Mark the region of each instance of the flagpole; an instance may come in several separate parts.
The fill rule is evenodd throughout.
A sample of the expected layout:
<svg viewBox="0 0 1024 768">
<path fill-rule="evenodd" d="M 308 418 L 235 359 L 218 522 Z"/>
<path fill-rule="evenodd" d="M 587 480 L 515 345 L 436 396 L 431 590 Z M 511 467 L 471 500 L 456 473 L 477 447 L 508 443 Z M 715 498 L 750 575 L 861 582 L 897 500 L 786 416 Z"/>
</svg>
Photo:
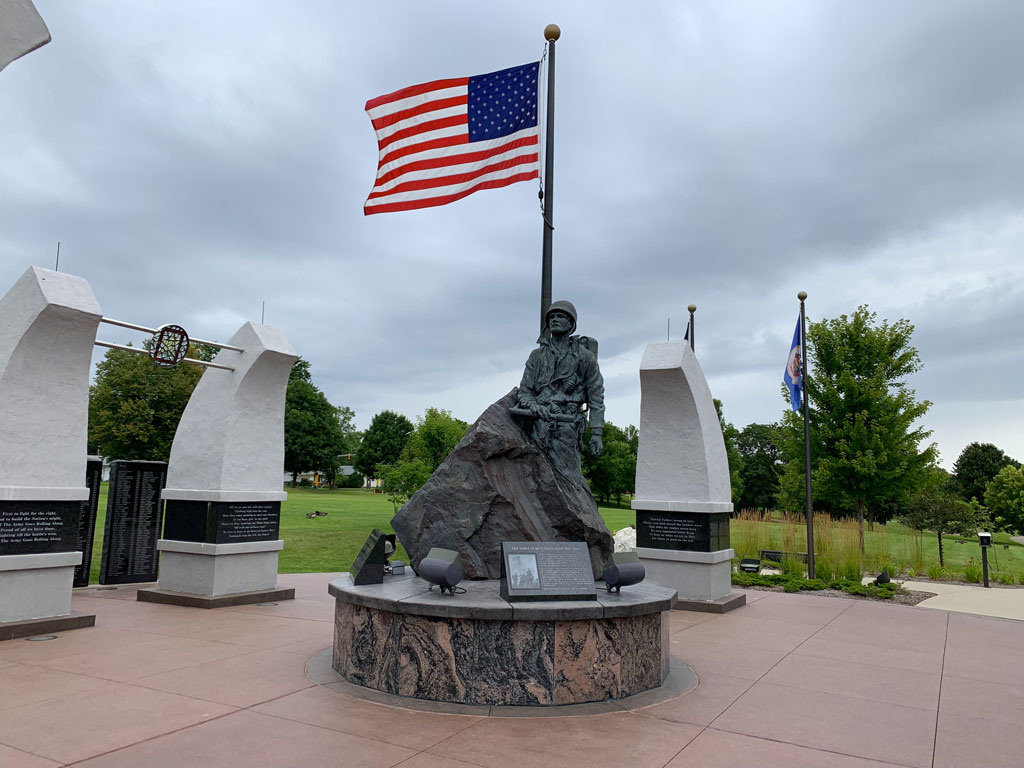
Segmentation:
<svg viewBox="0 0 1024 768">
<path fill-rule="evenodd" d="M 552 299 L 552 255 L 553 209 L 554 94 L 555 42 L 560 38 L 560 28 L 553 23 L 544 28 L 544 37 L 548 43 L 546 129 L 544 177 L 542 187 L 543 244 L 540 328 L 543 335 L 546 327 L 546 314 Z"/>
<path fill-rule="evenodd" d="M 800 303 L 801 335 L 801 382 L 803 405 L 804 437 L 805 449 L 805 481 L 808 579 L 815 578 L 813 519 L 809 418 L 809 408 L 807 382 L 807 356 L 805 302 L 807 295 L 806 291 L 799 291 L 798 296 Z"/>
</svg>

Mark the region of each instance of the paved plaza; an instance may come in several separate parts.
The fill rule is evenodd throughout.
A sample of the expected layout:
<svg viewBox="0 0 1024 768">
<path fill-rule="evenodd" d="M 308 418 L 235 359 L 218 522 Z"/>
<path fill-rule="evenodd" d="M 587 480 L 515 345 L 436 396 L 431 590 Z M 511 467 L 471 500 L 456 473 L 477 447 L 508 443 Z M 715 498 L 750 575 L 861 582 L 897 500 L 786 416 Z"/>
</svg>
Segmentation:
<svg viewBox="0 0 1024 768">
<path fill-rule="evenodd" d="M 59 634 L 51 641 L 11 640 L 0 644 L 0 767 L 39 768 L 63 765 L 146 768 L 222 766 L 402 766 L 408 768 L 668 766 L 913 767 L 1015 766 L 1024 764 L 1024 622 L 932 609 L 808 595 L 750 591 L 747 606 L 725 615 L 674 612 L 671 616 L 673 656 L 688 662 L 700 680 L 692 691 L 656 705 L 605 714 L 570 716 L 521 716 L 521 711 L 492 716 L 444 714 L 385 706 L 346 695 L 338 684 L 320 685 L 307 676 L 307 664 L 332 643 L 333 603 L 326 586 L 336 574 L 281 575 L 280 584 L 297 588 L 296 599 L 275 605 L 203 610 L 136 602 L 133 588 L 76 590 L 73 610 L 97 614 L 96 627 Z"/>
</svg>

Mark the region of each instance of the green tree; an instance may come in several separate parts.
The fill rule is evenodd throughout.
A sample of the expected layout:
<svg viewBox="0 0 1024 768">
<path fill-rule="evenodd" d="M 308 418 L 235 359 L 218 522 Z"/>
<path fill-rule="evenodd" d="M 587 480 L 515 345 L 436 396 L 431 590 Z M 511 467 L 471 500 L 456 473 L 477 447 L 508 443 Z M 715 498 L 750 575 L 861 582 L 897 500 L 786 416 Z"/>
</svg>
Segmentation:
<svg viewBox="0 0 1024 768">
<path fill-rule="evenodd" d="M 954 465 L 950 488 L 967 502 L 973 497 L 981 500 L 985 499 L 986 489 L 991 480 L 1006 466 L 1020 467 L 1019 463 L 1005 454 L 1002 450 L 990 443 L 973 442 L 964 448 Z"/>
<path fill-rule="evenodd" d="M 736 440 L 736 447 L 742 459 L 740 474 L 742 485 L 742 494 L 738 505 L 739 509 L 754 508 L 762 510 L 770 510 L 774 504 L 779 488 L 780 461 L 781 457 L 780 440 L 780 427 L 777 423 L 771 424 L 761 424 L 753 423 L 744 428 L 739 434 Z"/>
<path fill-rule="evenodd" d="M 988 485 L 984 498 L 996 524 L 999 529 L 1024 533 L 1024 470 L 1009 464 L 999 471 Z"/>
<path fill-rule="evenodd" d="M 335 406 L 335 414 L 341 434 L 341 438 L 337 445 L 337 451 L 333 459 L 323 470 L 326 480 L 331 487 L 340 484 L 339 474 L 343 465 L 351 464 L 359 446 L 360 435 L 355 426 L 355 412 L 347 406 Z M 351 474 L 341 487 L 362 487 L 364 480 L 359 473 Z"/>
<path fill-rule="evenodd" d="M 636 429 L 632 424 L 624 430 L 606 421 L 603 434 L 603 449 L 600 455 L 594 456 L 589 447 L 589 430 L 584 436 L 584 447 L 581 457 L 583 473 L 589 484 L 592 492 L 598 499 L 608 503 L 614 495 L 620 504 L 622 494 L 631 492 L 635 483 L 636 467 L 636 453 L 633 447 L 637 433 Z"/>
<path fill-rule="evenodd" d="M 416 427 L 410 435 L 397 461 L 378 465 L 378 470 L 384 492 L 388 493 L 396 511 L 426 482 L 456 446 L 470 427 L 467 423 L 451 416 L 449 411 L 429 407 L 423 416 L 417 418 Z"/>
<path fill-rule="evenodd" d="M 432 474 L 448 456 L 468 430 L 469 424 L 452 416 L 450 411 L 429 407 L 422 416 L 417 418 L 416 426 L 402 450 L 401 461 L 421 460 Z"/>
<path fill-rule="evenodd" d="M 940 470 L 933 470 L 927 474 L 923 487 L 909 495 L 899 518 L 903 524 L 916 530 L 933 532 L 937 535 L 940 565 L 944 565 L 943 542 L 943 534 L 972 535 L 988 523 L 988 511 L 976 501 L 966 502 L 948 489 L 945 473 Z"/>
<path fill-rule="evenodd" d="M 296 486 L 298 473 L 311 470 L 324 473 L 331 481 L 341 463 L 341 457 L 345 452 L 353 429 L 351 423 L 354 416 L 350 409 L 334 407 L 322 392 L 312 383 L 309 362 L 300 358 L 293 367 L 290 376 L 286 396 L 284 423 L 285 460 L 284 465 L 285 471 L 292 474 L 292 487 Z"/>
<path fill-rule="evenodd" d="M 388 495 L 396 513 L 408 500 L 430 477 L 432 473 L 426 463 L 418 459 L 411 460 L 377 464 L 377 470 L 381 483 L 381 489 Z"/>
<path fill-rule="evenodd" d="M 380 478 L 377 469 L 378 464 L 392 464 L 397 462 L 413 429 L 413 425 L 406 417 L 386 409 L 374 416 L 369 427 L 363 434 L 353 465 L 357 471 L 370 478 Z"/>
<path fill-rule="evenodd" d="M 743 458 L 737 446 L 737 442 L 740 434 L 733 424 L 725 421 L 722 402 L 717 398 L 713 400 L 719 420 L 725 444 L 729 466 L 732 502 L 737 508 L 743 495 L 743 481 L 742 476 Z"/>
<path fill-rule="evenodd" d="M 170 368 L 157 366 L 151 359 L 141 354 L 109 348 L 103 359 L 97 366 L 95 380 L 89 391 L 89 449 L 109 459 L 125 459 L 167 461 L 177 426 L 190 397 L 203 372 L 203 367 L 186 363 Z M 213 354 L 213 349 L 191 345 L 188 356 L 194 359 L 210 360 Z"/>
<path fill-rule="evenodd" d="M 906 320 L 876 323 L 876 314 L 861 306 L 851 315 L 809 324 L 807 339 L 811 352 L 812 369 L 807 378 L 814 496 L 835 511 L 856 509 L 863 547 L 864 510 L 882 510 L 888 502 L 902 500 L 922 486 L 926 470 L 934 465 L 937 453 L 934 443 L 921 450 L 918 446 L 932 434 L 916 424 L 932 403 L 918 400 L 904 379 L 922 368 L 919 353 L 910 343 L 914 327 Z M 789 410 L 783 415 L 783 455 L 786 462 L 780 482 L 780 504 L 791 509 L 803 506 L 804 450 L 802 416 Z"/>
</svg>

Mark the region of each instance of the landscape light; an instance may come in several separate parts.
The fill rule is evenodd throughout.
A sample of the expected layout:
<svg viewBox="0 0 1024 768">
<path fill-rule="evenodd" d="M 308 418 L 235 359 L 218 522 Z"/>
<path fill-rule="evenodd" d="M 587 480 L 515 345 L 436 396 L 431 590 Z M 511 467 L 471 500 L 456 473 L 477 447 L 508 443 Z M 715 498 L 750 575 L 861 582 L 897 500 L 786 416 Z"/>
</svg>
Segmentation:
<svg viewBox="0 0 1024 768">
<path fill-rule="evenodd" d="M 621 587 L 634 585 L 643 581 L 646 575 L 644 566 L 639 560 L 638 554 L 634 551 L 613 553 L 603 571 L 603 580 L 609 592 L 613 590 L 621 593 Z"/>
<path fill-rule="evenodd" d="M 419 576 L 433 585 L 438 585 L 442 594 L 446 591 L 453 596 L 455 587 L 462 579 L 463 575 L 459 553 L 451 550 L 434 547 L 430 549 L 427 556 L 420 561 L 419 568 Z"/>
</svg>

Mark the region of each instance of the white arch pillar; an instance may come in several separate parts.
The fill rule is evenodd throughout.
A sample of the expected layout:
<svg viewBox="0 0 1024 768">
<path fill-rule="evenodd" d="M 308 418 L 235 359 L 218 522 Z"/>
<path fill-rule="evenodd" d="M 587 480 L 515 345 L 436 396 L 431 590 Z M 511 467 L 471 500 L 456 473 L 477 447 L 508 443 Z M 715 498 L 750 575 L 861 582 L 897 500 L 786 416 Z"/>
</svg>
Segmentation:
<svg viewBox="0 0 1024 768">
<path fill-rule="evenodd" d="M 74 566 L 81 562 L 82 552 L 76 551 L 81 502 L 87 499 L 86 475 L 89 383 L 92 353 L 101 310 L 86 279 L 37 267 L 30 267 L 0 301 L 0 639 L 93 625 L 95 616 L 69 618 Z M 14 622 L 29 622 L 20 628 L 2 626 Z"/>
<path fill-rule="evenodd" d="M 720 425 L 709 386 L 687 341 L 649 343 L 640 364 L 641 408 L 634 508 L 637 514 L 637 551 L 650 579 L 677 589 L 681 603 L 676 607 L 721 612 L 743 604 L 744 596 L 731 594 L 731 561 L 734 554 L 729 545 L 729 519 L 733 510 L 728 460 Z"/>
<path fill-rule="evenodd" d="M 288 496 L 281 490 L 284 460 L 284 404 L 290 372 L 297 356 L 282 332 L 275 328 L 248 322 L 227 342 L 244 352 L 223 349 L 214 361 L 235 370 L 206 369 L 184 412 L 172 443 L 166 487 L 161 497 L 166 501 L 164 536 L 157 544 L 161 553 L 158 589 L 139 591 L 139 599 L 207 607 L 292 598 L 295 591 L 277 589 L 278 552 L 284 547 L 279 535 L 280 505 Z"/>
</svg>

